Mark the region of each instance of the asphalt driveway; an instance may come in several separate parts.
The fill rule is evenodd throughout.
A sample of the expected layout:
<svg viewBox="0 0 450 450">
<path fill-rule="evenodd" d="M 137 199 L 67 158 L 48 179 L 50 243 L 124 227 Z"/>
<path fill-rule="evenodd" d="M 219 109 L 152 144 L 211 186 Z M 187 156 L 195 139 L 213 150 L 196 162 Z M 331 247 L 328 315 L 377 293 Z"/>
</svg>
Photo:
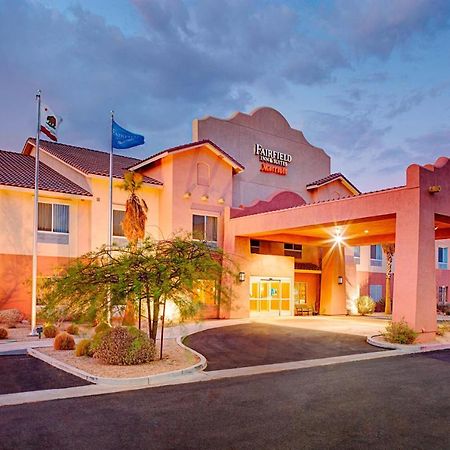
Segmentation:
<svg viewBox="0 0 450 450">
<path fill-rule="evenodd" d="M 450 416 L 450 351 L 437 353 L 402 356 L 260 375 L 129 391 L 119 393 L 0 407 L 0 446 L 1 450 L 33 449 L 60 450 L 103 449 L 193 449 L 197 450 L 262 449 L 356 449 L 428 449 L 450 449 L 450 435 L 448 431 Z"/>
<path fill-rule="evenodd" d="M 183 341 L 186 345 L 204 355 L 208 362 L 207 371 L 234 368 L 323 358 L 380 351 L 387 351 L 367 344 L 364 336 L 305 329 L 286 326 L 279 326 L 262 323 L 249 323 L 206 330 L 189 336 Z"/>
<path fill-rule="evenodd" d="M 27 355 L 2 356 L 0 358 L 0 394 L 6 394 L 40 390 L 64 388 L 87 385 L 91 383 L 53 367 L 42 361 Z"/>
</svg>

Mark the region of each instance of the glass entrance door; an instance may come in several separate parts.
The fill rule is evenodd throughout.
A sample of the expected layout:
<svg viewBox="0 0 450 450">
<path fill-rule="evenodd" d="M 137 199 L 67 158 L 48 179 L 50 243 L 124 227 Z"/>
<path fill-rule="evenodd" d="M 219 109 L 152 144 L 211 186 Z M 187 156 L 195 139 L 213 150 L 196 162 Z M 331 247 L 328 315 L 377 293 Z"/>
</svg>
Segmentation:
<svg viewBox="0 0 450 450">
<path fill-rule="evenodd" d="M 291 311 L 291 278 L 272 278 L 250 277 L 250 312 L 256 314 L 289 315 Z"/>
</svg>

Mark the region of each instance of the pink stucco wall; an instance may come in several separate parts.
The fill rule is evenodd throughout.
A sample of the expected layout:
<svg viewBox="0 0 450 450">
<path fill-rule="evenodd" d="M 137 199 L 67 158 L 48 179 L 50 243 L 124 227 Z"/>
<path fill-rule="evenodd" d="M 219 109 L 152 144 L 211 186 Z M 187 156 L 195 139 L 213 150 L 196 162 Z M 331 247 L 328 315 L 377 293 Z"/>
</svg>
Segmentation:
<svg viewBox="0 0 450 450">
<path fill-rule="evenodd" d="M 305 138 L 302 132 L 291 127 L 285 118 L 276 110 L 267 107 L 257 109 L 249 114 L 237 113 L 228 119 L 221 119 L 210 117 L 193 121 L 193 140 L 210 139 L 245 166 L 245 171 L 233 177 L 233 206 L 247 205 L 259 200 L 266 199 L 281 191 L 294 191 L 308 201 L 312 198 L 306 188 L 306 184 L 318 180 L 330 174 L 330 158 L 322 149 L 312 146 Z M 266 148 L 292 155 L 292 162 L 287 165 L 288 174 L 284 176 L 271 173 L 264 173 L 260 171 L 261 164 L 258 158 L 254 153 L 254 144 L 259 144 Z"/>
</svg>

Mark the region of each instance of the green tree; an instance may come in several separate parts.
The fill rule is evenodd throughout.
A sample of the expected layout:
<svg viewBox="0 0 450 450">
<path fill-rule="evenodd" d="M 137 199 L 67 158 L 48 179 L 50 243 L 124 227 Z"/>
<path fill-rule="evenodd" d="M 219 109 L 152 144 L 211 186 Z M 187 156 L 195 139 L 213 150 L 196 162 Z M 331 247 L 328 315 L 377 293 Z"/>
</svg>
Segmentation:
<svg viewBox="0 0 450 450">
<path fill-rule="evenodd" d="M 210 247 L 205 243 L 193 240 L 187 236 L 176 236 L 172 239 L 159 241 L 147 238 L 135 246 L 131 244 L 124 248 L 115 247 L 111 253 L 105 247 L 77 259 L 60 274 L 50 279 L 46 282 L 43 298 L 45 304 L 43 310 L 45 316 L 56 320 L 63 315 L 73 315 L 85 319 L 91 319 L 97 310 L 105 316 L 108 306 L 108 289 L 111 289 L 112 305 L 124 304 L 126 298 L 133 294 L 142 296 L 147 307 L 148 329 L 149 337 L 156 340 L 160 317 L 164 320 L 166 304 L 170 300 L 176 305 L 182 318 L 192 317 L 198 313 L 201 308 L 195 294 L 196 283 L 200 280 L 211 280 L 215 282 L 222 303 L 229 300 L 232 283 L 222 283 L 222 279 L 235 280 L 236 272 L 232 263 L 220 249 Z"/>
<path fill-rule="evenodd" d="M 392 314 L 391 299 L 391 285 L 392 269 L 393 257 L 395 253 L 395 243 L 388 243 L 386 244 L 382 244 L 382 248 L 386 258 L 386 283 L 385 287 L 386 291 L 385 300 L 385 314 Z"/>
</svg>

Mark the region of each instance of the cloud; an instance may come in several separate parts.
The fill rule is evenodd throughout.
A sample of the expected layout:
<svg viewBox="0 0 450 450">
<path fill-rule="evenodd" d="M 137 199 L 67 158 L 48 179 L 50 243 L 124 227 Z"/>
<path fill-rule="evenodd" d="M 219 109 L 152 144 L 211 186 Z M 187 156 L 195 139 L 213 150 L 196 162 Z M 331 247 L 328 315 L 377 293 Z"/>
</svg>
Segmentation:
<svg viewBox="0 0 450 450">
<path fill-rule="evenodd" d="M 364 0 L 338 0 L 332 4 L 324 21 L 333 36 L 344 40 L 350 51 L 359 57 L 375 56 L 381 59 L 387 59 L 396 48 L 405 48 L 413 38 L 420 36 L 432 36 L 441 29 L 448 28 L 450 24 L 450 3 L 446 0 L 378 0 L 374 1 Z"/>
</svg>

